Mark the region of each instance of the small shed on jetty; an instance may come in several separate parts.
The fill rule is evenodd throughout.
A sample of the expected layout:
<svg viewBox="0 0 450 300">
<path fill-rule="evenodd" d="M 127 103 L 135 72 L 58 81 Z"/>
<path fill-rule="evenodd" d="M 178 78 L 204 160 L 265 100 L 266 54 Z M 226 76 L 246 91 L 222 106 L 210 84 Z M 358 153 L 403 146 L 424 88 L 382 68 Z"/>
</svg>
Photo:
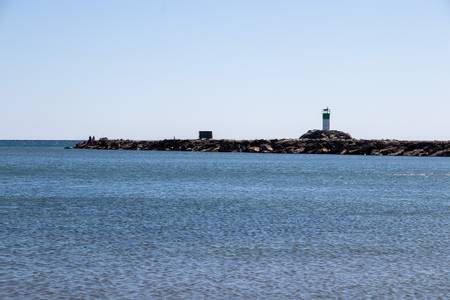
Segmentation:
<svg viewBox="0 0 450 300">
<path fill-rule="evenodd" d="M 213 132 L 211 131 L 199 131 L 199 139 L 212 139 L 213 137 Z"/>
</svg>

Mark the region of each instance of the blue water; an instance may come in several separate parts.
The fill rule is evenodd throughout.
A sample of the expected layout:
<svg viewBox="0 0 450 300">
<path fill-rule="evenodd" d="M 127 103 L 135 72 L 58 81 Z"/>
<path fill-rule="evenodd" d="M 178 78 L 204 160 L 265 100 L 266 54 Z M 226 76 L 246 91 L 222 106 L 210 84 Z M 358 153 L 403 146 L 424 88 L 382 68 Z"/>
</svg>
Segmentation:
<svg viewBox="0 0 450 300">
<path fill-rule="evenodd" d="M 74 142 L 0 142 L 0 299 L 159 299 L 230 299 L 391 298 L 450 298 L 450 158 L 432 158 L 218 153 L 70 150 L 62 148 Z"/>
</svg>

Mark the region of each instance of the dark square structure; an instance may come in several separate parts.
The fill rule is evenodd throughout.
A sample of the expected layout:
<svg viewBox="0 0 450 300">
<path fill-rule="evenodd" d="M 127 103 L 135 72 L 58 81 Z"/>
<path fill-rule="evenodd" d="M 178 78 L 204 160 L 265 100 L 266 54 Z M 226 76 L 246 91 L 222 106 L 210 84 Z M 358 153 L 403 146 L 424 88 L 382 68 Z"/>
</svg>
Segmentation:
<svg viewBox="0 0 450 300">
<path fill-rule="evenodd" d="M 213 132 L 211 131 L 199 131 L 199 139 L 212 139 L 213 137 Z"/>
</svg>

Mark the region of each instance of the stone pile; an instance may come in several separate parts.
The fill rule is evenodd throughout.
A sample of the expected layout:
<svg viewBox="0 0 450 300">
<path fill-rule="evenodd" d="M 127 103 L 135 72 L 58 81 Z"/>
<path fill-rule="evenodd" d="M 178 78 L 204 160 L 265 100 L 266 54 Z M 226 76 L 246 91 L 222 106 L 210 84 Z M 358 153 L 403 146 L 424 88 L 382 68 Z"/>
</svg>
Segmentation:
<svg viewBox="0 0 450 300">
<path fill-rule="evenodd" d="M 181 151 L 214 152 L 238 152 L 261 153 L 335 154 L 358 155 L 374 155 L 405 156 L 450 156 L 450 141 L 409 141 L 387 140 L 369 140 L 353 139 L 349 134 L 338 131 L 332 131 L 310 130 L 299 138 L 301 139 L 272 139 L 268 140 L 264 139 L 252 140 L 188 140 L 172 139 L 153 141 L 144 141 L 124 140 L 120 139 L 110 140 L 106 138 L 102 138 L 98 140 L 92 139 L 82 142 L 73 147 L 77 149 L 124 150 Z"/>
<path fill-rule="evenodd" d="M 325 130 L 310 130 L 304 134 L 299 138 L 302 139 L 315 139 L 336 140 L 348 140 L 352 139 L 351 135 L 347 133 L 341 131 L 333 130 L 323 131 Z"/>
</svg>

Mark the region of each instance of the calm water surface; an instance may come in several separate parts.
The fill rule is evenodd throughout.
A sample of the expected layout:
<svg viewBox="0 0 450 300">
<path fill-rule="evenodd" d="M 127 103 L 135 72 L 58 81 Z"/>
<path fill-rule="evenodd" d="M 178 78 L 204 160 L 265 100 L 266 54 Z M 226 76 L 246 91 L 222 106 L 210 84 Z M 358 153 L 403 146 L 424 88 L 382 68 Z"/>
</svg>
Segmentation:
<svg viewBox="0 0 450 300">
<path fill-rule="evenodd" d="M 65 142 L 0 142 L 0 299 L 80 299 L 84 298 L 137 299 L 230 299 L 391 298 L 450 298 L 450 158 L 422 158 L 263 154 L 64 150 Z"/>
</svg>

